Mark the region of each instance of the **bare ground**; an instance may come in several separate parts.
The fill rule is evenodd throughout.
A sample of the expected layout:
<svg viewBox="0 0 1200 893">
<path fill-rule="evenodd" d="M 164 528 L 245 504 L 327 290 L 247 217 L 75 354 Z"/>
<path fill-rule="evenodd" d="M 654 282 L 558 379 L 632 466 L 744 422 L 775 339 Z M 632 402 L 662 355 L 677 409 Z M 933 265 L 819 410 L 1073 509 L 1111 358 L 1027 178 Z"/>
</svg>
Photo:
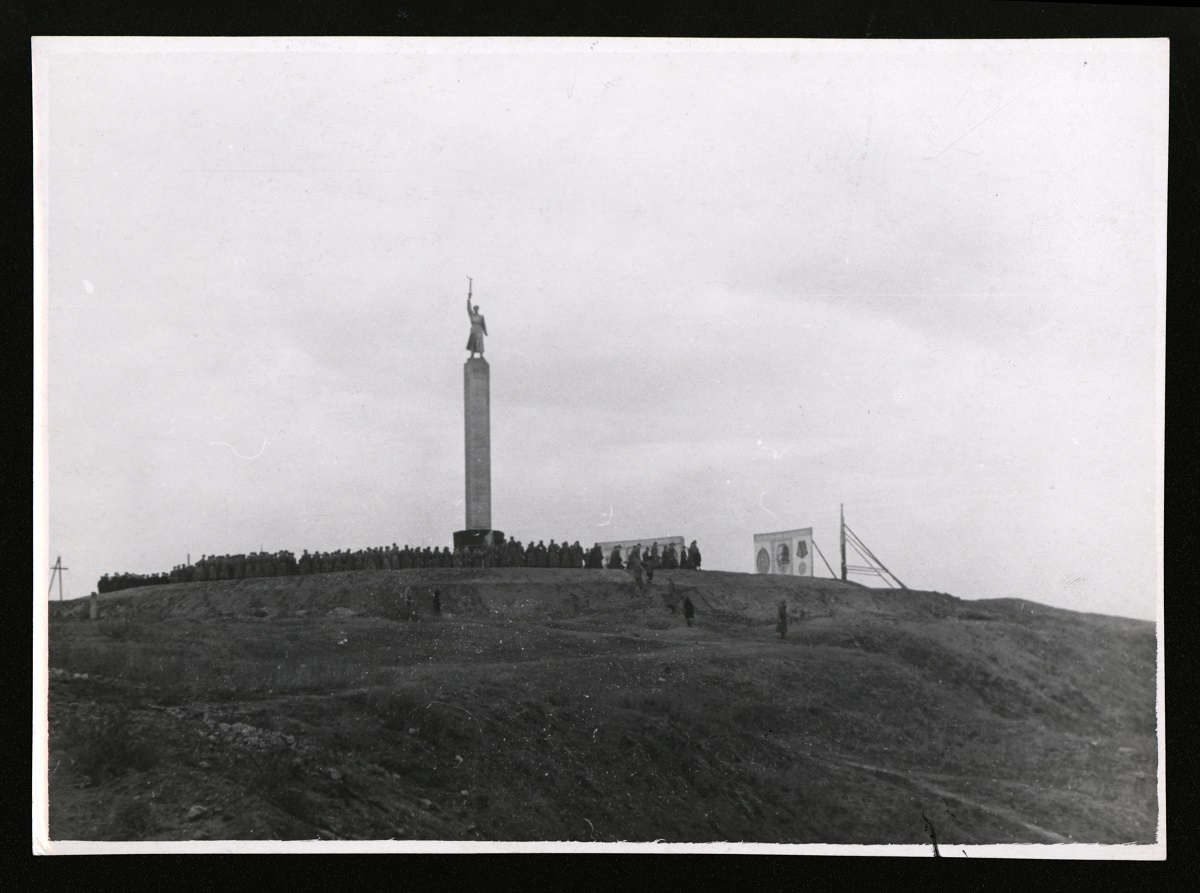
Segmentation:
<svg viewBox="0 0 1200 893">
<path fill-rule="evenodd" d="M 642 595 L 620 571 L 444 570 L 346 573 L 153 587 L 101 597 L 101 620 L 89 622 L 85 602 L 50 606 L 50 829 L 52 839 L 131 840 L 220 839 L 652 840 L 927 844 L 922 813 L 936 824 L 939 843 L 1153 842 L 1156 828 L 1155 635 L 1152 623 L 1063 611 L 1016 599 L 968 602 L 940 593 L 884 591 L 832 582 L 712 572 L 660 572 Z M 693 628 L 664 604 L 668 578 L 698 606 Z M 785 641 L 774 633 L 776 604 L 787 599 L 794 622 Z M 418 595 L 420 623 L 404 617 L 401 594 L 407 585 Z M 429 614 L 433 588 L 442 591 L 443 616 Z"/>
</svg>

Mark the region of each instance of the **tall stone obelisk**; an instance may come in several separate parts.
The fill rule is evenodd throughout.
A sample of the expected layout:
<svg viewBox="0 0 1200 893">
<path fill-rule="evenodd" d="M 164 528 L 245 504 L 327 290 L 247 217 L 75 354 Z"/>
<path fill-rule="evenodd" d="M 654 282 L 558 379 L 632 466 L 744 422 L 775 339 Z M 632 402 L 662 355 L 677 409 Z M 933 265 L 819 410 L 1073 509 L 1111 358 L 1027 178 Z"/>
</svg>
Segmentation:
<svg viewBox="0 0 1200 893">
<path fill-rule="evenodd" d="M 493 530 L 491 512 L 490 440 L 490 368 L 483 356 L 483 336 L 486 332 L 486 325 L 477 307 L 471 307 L 471 296 L 469 291 L 467 307 L 472 323 L 472 332 L 467 348 L 472 354 L 464 366 L 465 529 L 454 533 L 455 548 L 481 544 L 489 535 L 495 543 L 503 542 L 503 532 Z"/>
<path fill-rule="evenodd" d="M 464 366 L 465 469 L 465 502 L 467 530 L 491 530 L 490 431 L 490 367 L 486 360 L 481 356 L 469 359 Z"/>
</svg>

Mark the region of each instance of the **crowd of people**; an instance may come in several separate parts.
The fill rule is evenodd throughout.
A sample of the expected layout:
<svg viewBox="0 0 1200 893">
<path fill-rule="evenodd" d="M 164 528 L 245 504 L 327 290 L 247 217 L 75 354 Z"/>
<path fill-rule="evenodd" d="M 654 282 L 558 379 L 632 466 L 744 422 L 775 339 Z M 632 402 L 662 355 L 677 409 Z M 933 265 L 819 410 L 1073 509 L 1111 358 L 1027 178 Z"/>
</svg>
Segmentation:
<svg viewBox="0 0 1200 893">
<path fill-rule="evenodd" d="M 640 582 L 643 570 L 651 580 L 655 569 L 701 569 L 701 554 L 696 542 L 678 549 L 671 543 L 661 550 L 657 541 L 644 551 L 640 544 L 632 548 L 628 557 L 623 557 L 621 547 L 615 546 L 606 558 L 598 542 L 586 551 L 578 541 L 558 543 L 553 538 L 547 546 L 543 540 L 523 544 L 519 539 L 462 548 L 397 546 L 309 553 L 306 549 L 298 558 L 288 550 L 233 555 L 203 556 L 194 563 L 177 565 L 167 574 L 105 574 L 98 583 L 98 592 L 103 593 L 139 586 L 308 574 L 355 570 L 397 570 L 452 567 L 538 567 L 630 570 Z"/>
<path fill-rule="evenodd" d="M 610 569 L 621 569 L 628 566 L 639 566 L 652 572 L 655 568 L 700 570 L 702 558 L 697 542 L 693 540 L 689 547 L 680 547 L 677 553 L 674 543 L 670 543 L 660 552 L 658 543 L 654 542 L 650 548 L 643 553 L 641 544 L 635 545 L 630 551 L 629 557 L 623 563 L 620 545 L 614 547 L 610 554 L 607 566 Z"/>
<path fill-rule="evenodd" d="M 142 586 L 162 585 L 172 581 L 168 574 L 147 574 L 121 573 L 112 575 L 106 574 L 101 577 L 97 584 L 97 592 L 101 594 Z"/>
</svg>

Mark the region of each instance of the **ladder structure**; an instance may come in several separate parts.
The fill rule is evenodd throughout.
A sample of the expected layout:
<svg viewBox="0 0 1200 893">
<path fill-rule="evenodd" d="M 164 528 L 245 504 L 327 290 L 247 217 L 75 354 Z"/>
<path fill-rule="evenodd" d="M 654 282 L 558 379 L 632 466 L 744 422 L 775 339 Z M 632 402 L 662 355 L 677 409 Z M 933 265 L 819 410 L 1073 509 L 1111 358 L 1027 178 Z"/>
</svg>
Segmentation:
<svg viewBox="0 0 1200 893">
<path fill-rule="evenodd" d="M 841 578 L 845 582 L 849 573 L 872 575 L 879 577 L 891 588 L 895 588 L 892 581 L 902 590 L 908 588 L 891 572 L 883 564 L 856 534 L 846 525 L 844 515 L 844 505 L 840 505 L 840 532 Z M 846 551 L 847 543 L 865 563 L 861 565 L 847 565 Z"/>
</svg>

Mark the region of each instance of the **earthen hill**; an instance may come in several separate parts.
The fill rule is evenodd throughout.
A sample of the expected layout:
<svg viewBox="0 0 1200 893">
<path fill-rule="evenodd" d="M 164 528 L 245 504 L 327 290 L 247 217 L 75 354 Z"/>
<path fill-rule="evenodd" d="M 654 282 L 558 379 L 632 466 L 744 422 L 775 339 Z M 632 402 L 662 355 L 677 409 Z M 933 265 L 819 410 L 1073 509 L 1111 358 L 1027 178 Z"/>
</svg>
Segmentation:
<svg viewBox="0 0 1200 893">
<path fill-rule="evenodd" d="M 89 621 L 87 600 L 50 605 L 50 832 L 53 839 L 369 839 L 929 843 L 921 815 L 934 822 L 941 847 L 990 843 L 1153 842 L 1156 828 L 1155 629 L 1147 622 L 1058 610 L 1021 599 L 970 601 L 935 592 L 878 590 L 830 579 L 662 570 L 641 596 L 623 571 L 447 568 L 407 571 L 361 571 L 146 587 L 99 597 L 100 619 Z M 692 629 L 667 605 L 668 579 L 697 606 Z M 793 624 L 782 641 L 773 628 L 779 599 L 787 600 Z M 415 594 L 419 623 L 403 616 L 405 588 Z M 439 590 L 443 614 L 431 615 L 433 590 Z"/>
</svg>

